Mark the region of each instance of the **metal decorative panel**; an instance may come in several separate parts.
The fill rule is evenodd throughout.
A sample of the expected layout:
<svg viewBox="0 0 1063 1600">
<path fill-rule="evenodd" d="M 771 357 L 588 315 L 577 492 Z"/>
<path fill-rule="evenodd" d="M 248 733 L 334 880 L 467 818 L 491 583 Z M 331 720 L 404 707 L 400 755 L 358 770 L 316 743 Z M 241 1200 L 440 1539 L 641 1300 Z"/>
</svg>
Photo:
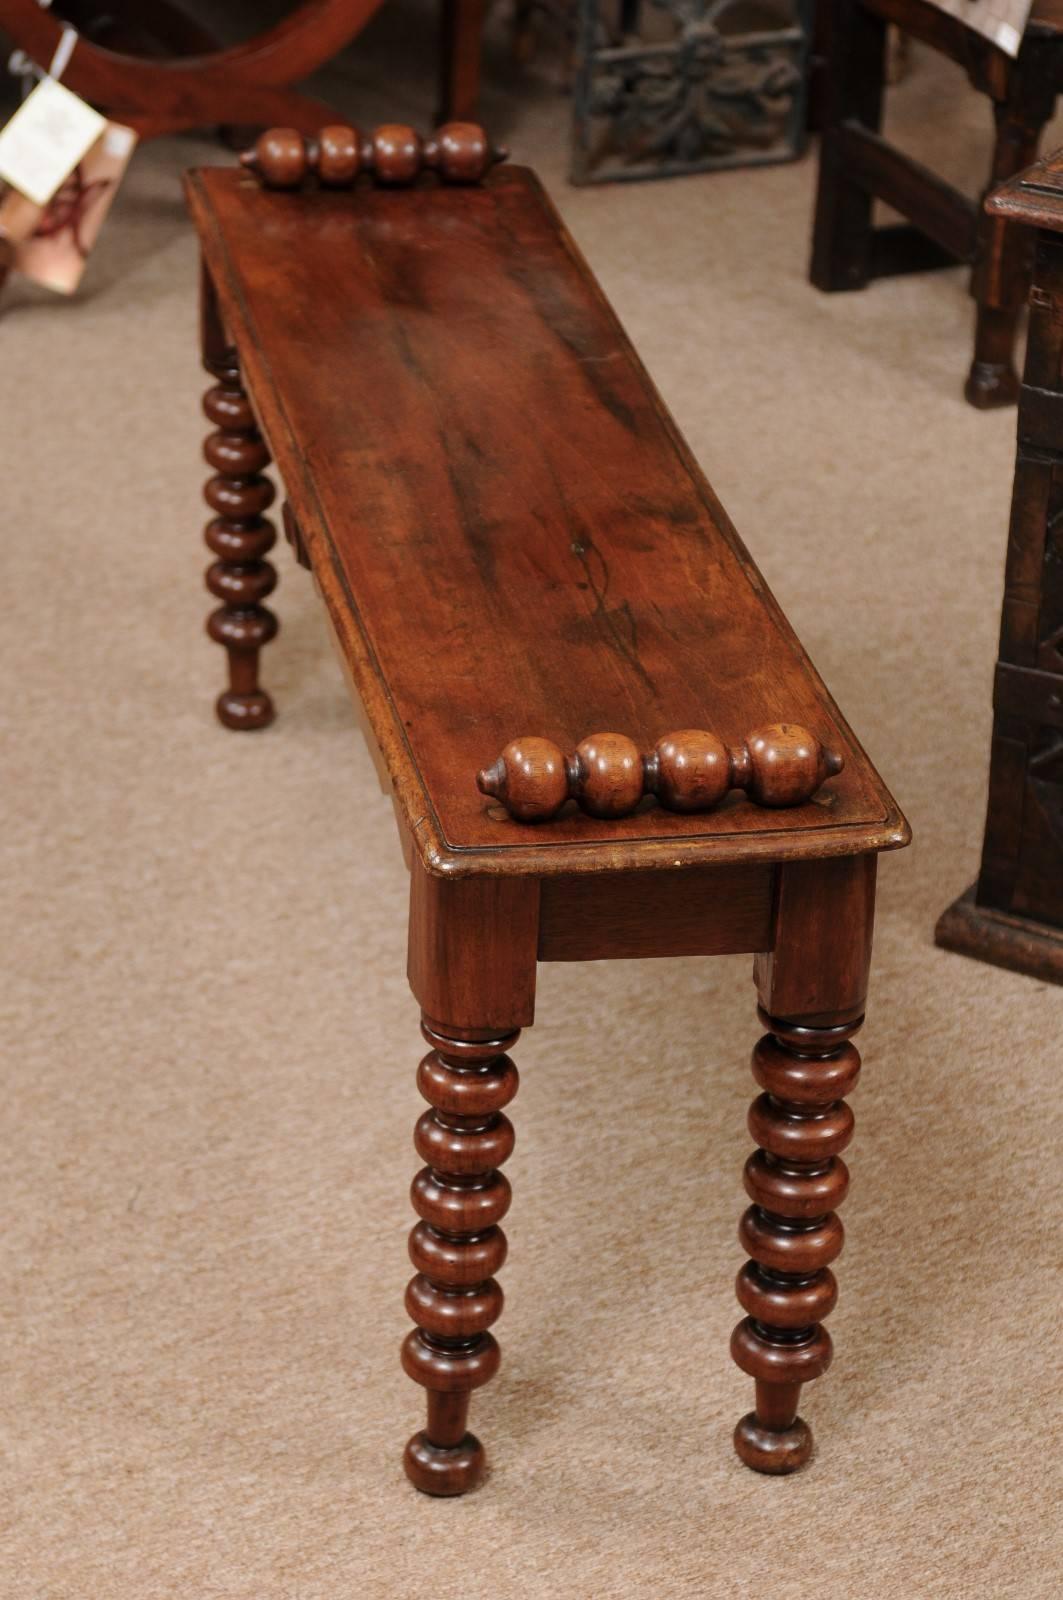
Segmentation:
<svg viewBox="0 0 1063 1600">
<path fill-rule="evenodd" d="M 572 179 L 578 183 L 663 176 L 791 159 L 800 153 L 804 142 L 807 68 L 812 0 L 579 0 Z"/>
</svg>

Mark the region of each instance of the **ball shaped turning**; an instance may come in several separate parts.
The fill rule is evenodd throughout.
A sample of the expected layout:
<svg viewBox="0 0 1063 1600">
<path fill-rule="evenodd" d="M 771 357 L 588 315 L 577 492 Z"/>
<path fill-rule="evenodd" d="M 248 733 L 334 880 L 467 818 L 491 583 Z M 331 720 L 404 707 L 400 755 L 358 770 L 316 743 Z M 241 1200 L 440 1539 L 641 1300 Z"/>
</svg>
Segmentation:
<svg viewBox="0 0 1063 1600">
<path fill-rule="evenodd" d="M 583 740 L 577 747 L 576 756 L 579 775 L 576 797 L 583 810 L 596 817 L 611 818 L 627 815 L 636 808 L 643 794 L 643 761 L 637 745 L 627 736 L 611 733 L 597 733 Z"/>
<path fill-rule="evenodd" d="M 798 1470 L 810 1459 L 813 1446 L 812 1435 L 806 1423 L 798 1415 L 789 1427 L 777 1430 L 761 1425 L 753 1411 L 742 1418 L 736 1427 L 733 1438 L 736 1452 L 745 1465 L 756 1471 L 770 1475 L 785 1475 Z"/>
<path fill-rule="evenodd" d="M 267 187 L 279 189 L 290 189 L 298 187 L 306 175 L 308 168 L 308 160 L 305 142 L 301 133 L 291 128 L 272 128 L 263 133 L 252 148 L 242 156 L 242 164 L 258 174 Z"/>
<path fill-rule="evenodd" d="M 361 151 L 359 135 L 356 129 L 347 125 L 330 125 L 321 128 L 319 135 L 318 173 L 321 183 L 328 187 L 344 187 L 353 184 L 359 173 L 361 164 Z"/>
<path fill-rule="evenodd" d="M 455 183 L 474 183 L 482 179 L 492 163 L 493 157 L 484 129 L 477 124 L 457 121 L 445 124 L 437 130 L 435 137 L 436 166 L 444 181 Z"/>
<path fill-rule="evenodd" d="M 422 141 L 414 129 L 406 125 L 384 124 L 374 129 L 371 139 L 373 169 L 379 183 L 400 185 L 411 182 L 416 178 L 422 168 Z"/>
<path fill-rule="evenodd" d="M 816 736 L 800 724 L 781 723 L 763 727 L 752 732 L 747 739 L 749 762 L 748 794 L 758 804 L 769 807 L 784 807 L 803 804 L 813 796 L 828 776 L 841 770 L 842 757 L 826 751 Z"/>
<path fill-rule="evenodd" d="M 545 738 L 530 736 L 509 742 L 493 766 L 478 774 L 477 785 L 482 793 L 498 798 L 516 819 L 528 822 L 547 820 L 556 814 L 568 796 L 568 779 L 564 754 L 556 744 Z"/>
<path fill-rule="evenodd" d="M 661 738 L 655 747 L 656 771 L 655 789 L 661 804 L 669 810 L 680 812 L 704 811 L 718 804 L 731 786 L 731 769 L 729 752 L 723 742 L 714 734 L 700 730 L 683 730 Z"/>
</svg>

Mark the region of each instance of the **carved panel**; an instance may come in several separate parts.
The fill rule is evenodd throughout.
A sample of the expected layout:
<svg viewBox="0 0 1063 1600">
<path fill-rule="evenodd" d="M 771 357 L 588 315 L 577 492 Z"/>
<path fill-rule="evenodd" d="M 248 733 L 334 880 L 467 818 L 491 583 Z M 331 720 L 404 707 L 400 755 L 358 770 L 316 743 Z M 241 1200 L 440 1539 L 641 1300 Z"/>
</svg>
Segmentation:
<svg viewBox="0 0 1063 1600">
<path fill-rule="evenodd" d="M 977 889 L 977 904 L 1063 927 L 1063 384 L 1058 333 L 1063 302 L 1063 260 L 1058 243 L 1041 237 L 1038 253 L 1026 377 L 1020 394 L 1018 428 L 1019 442 L 1006 569 L 1000 652 L 994 697 L 994 731 L 988 812 L 982 866 Z M 1031 371 L 1041 381 L 1031 385 Z"/>
<path fill-rule="evenodd" d="M 579 0 L 572 178 L 580 183 L 661 176 L 789 159 L 800 153 L 804 137 L 810 0 L 641 0 Z"/>
</svg>

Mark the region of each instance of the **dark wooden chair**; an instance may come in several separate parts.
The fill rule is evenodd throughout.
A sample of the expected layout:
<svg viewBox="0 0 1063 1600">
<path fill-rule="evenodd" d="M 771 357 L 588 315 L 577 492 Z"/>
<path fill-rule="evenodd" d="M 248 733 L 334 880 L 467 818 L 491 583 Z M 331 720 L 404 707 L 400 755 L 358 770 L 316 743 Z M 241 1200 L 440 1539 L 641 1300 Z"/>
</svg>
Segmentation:
<svg viewBox="0 0 1063 1600">
<path fill-rule="evenodd" d="M 987 188 L 1009 178 L 1035 160 L 1042 129 L 1052 115 L 1058 90 L 1063 86 L 1063 0 L 1037 0 L 1016 60 L 926 0 L 826 0 L 822 39 L 825 61 L 821 100 L 823 125 L 810 280 L 824 292 L 863 289 L 872 278 L 962 263 L 972 266 L 971 291 L 977 306 L 974 352 L 964 394 L 979 409 L 1012 404 L 1020 386 L 1013 358 L 1017 327 L 1029 287 L 1032 243 L 1028 232 L 997 217 L 881 137 L 887 26 L 892 23 L 963 65 L 973 86 L 992 100 L 996 138 Z M 908 219 L 907 224 L 873 227 L 872 203 L 881 199 Z"/>
<path fill-rule="evenodd" d="M 485 1453 L 466 1425 L 471 1392 L 495 1375 L 508 1183 L 499 1170 L 514 1145 L 506 1108 L 518 1086 L 509 1050 L 533 1019 L 536 961 L 753 952 L 764 1035 L 755 1050 L 750 1156 L 733 1358 L 755 1382 L 756 1403 L 733 1436 L 742 1461 L 765 1473 L 791 1472 L 809 1458 L 812 1435 L 796 1412 L 802 1384 L 826 1371 L 832 1344 L 821 1322 L 834 1305 L 847 1146 L 869 967 L 877 852 L 906 843 L 907 826 L 806 657 L 684 444 L 603 296 L 531 172 L 490 165 L 482 131 L 465 124 L 423 145 L 408 128 L 264 136 L 251 163 L 276 193 L 231 170 L 196 171 L 186 187 L 204 255 L 203 360 L 214 381 L 207 394 L 212 614 L 207 629 L 229 654 L 230 680 L 216 707 L 227 728 L 262 730 L 274 713 L 258 676 L 259 654 L 273 637 L 269 459 L 286 484 L 285 529 L 300 561 L 312 570 L 399 820 L 411 877 L 408 972 L 429 1047 L 417 1079 L 429 1107 L 417 1123 L 409 1312 L 416 1325 L 403 1345 L 404 1370 L 428 1391 L 428 1423 L 406 1446 L 406 1473 L 427 1493 L 458 1494 L 480 1481 Z M 667 1099 L 667 1061 L 653 1063 Z M 445 182 L 419 181 L 426 164 Z"/>
</svg>

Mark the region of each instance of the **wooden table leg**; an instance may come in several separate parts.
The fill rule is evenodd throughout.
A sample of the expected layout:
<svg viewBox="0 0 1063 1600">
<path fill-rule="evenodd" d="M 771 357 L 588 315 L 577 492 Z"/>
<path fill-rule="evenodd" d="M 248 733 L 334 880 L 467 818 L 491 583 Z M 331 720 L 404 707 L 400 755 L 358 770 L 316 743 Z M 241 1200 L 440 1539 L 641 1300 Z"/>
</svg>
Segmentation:
<svg viewBox="0 0 1063 1600">
<path fill-rule="evenodd" d="M 218 380 L 204 395 L 203 410 L 215 429 L 206 439 L 203 452 L 214 473 L 205 486 L 204 497 L 215 515 L 207 525 L 204 538 L 215 559 L 206 573 L 207 588 L 222 604 L 208 617 L 207 634 L 227 650 L 230 684 L 215 703 L 219 721 L 232 730 L 253 730 L 267 727 L 274 717 L 273 702 L 257 681 L 260 649 L 275 637 L 279 626 L 275 615 L 261 603 L 276 586 L 276 570 L 265 557 L 276 540 L 274 525 L 263 515 L 275 497 L 274 485 L 262 473 L 272 458 L 257 425 L 242 383 L 237 352 L 229 346 L 219 319 L 213 286 L 204 268 L 202 283 L 201 334 L 204 367 Z"/>
<path fill-rule="evenodd" d="M 802 1384 L 827 1371 L 833 1347 L 821 1321 L 836 1304 L 837 1288 L 830 1265 L 842 1249 L 843 1229 L 835 1210 L 847 1193 L 849 1176 L 840 1154 L 852 1138 L 853 1116 L 844 1099 L 859 1078 L 860 1058 L 850 1040 L 863 1020 L 873 921 L 875 856 L 782 866 L 772 953 L 757 958 L 756 973 L 761 1019 L 769 1030 L 753 1052 L 753 1075 L 763 1091 L 748 1115 L 750 1130 L 759 1147 L 745 1165 L 745 1186 L 752 1202 L 740 1221 L 739 1239 L 751 1258 L 739 1273 L 736 1289 L 746 1316 L 734 1331 L 731 1348 L 736 1363 L 755 1380 L 755 1409 L 740 1420 L 733 1436 L 739 1457 L 754 1470 L 781 1475 L 798 1469 L 811 1455 L 812 1435 L 797 1409 Z"/>
<path fill-rule="evenodd" d="M 427 1424 L 407 1443 L 403 1466 L 416 1488 L 433 1495 L 458 1495 L 480 1484 L 486 1467 L 483 1446 L 466 1427 L 471 1392 L 495 1376 L 501 1352 L 490 1330 L 502 1310 L 503 1294 L 494 1276 L 506 1257 L 506 1238 L 499 1225 L 510 1205 L 510 1185 L 499 1168 L 513 1150 L 514 1130 L 503 1110 L 517 1092 L 518 1071 L 506 1052 L 533 1017 L 538 916 L 538 884 L 518 879 L 449 880 L 431 877 L 417 859 L 412 865 L 409 964 L 410 984 L 423 1009 L 422 1032 L 432 1048 L 418 1068 L 418 1088 L 431 1107 L 417 1122 L 414 1145 L 425 1164 L 414 1180 L 410 1196 L 419 1218 L 408 1245 L 416 1274 L 407 1288 L 406 1307 L 416 1325 L 402 1345 L 405 1372 L 427 1390 Z"/>
</svg>

